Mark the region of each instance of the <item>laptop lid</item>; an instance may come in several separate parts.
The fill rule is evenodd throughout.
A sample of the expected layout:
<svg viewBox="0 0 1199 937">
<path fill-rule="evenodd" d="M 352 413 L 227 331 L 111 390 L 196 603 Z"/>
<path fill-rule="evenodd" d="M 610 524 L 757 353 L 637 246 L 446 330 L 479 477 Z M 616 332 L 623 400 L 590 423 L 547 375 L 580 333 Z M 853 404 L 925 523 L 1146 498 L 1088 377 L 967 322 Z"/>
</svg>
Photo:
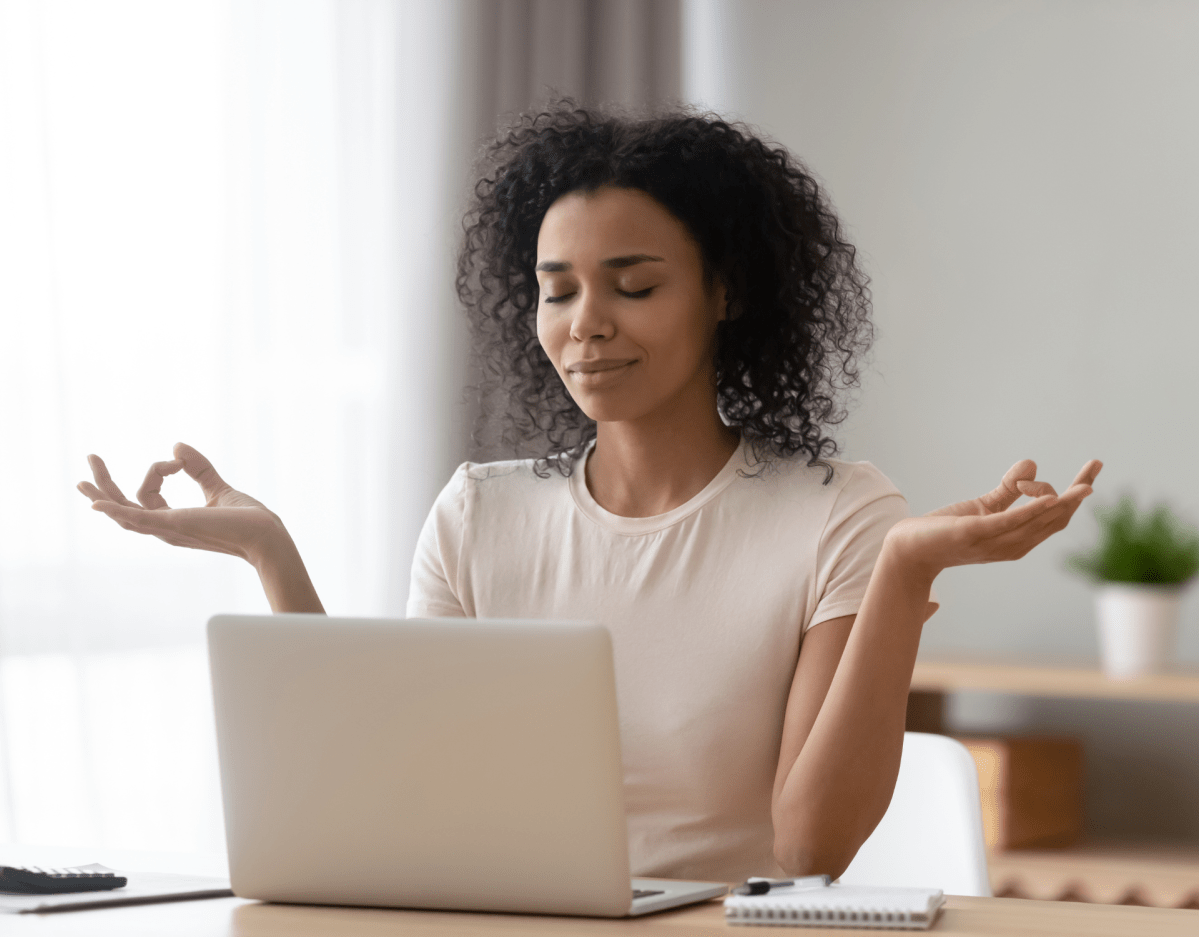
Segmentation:
<svg viewBox="0 0 1199 937">
<path fill-rule="evenodd" d="M 210 619 L 208 634 L 230 873 L 234 893 L 247 898 L 292 902 L 614 916 L 630 913 L 630 889 L 619 736 L 610 636 L 600 625 L 562 622 L 350 619 L 313 615 L 221 616 Z"/>
</svg>

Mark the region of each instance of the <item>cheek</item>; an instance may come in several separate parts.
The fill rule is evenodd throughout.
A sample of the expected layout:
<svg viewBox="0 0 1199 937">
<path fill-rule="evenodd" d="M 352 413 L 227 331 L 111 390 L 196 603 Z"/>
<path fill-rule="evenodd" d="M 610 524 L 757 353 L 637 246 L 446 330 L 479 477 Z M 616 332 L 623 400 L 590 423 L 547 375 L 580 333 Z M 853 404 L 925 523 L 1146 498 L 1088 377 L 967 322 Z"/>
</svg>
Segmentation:
<svg viewBox="0 0 1199 937">
<path fill-rule="evenodd" d="M 562 343 L 560 324 L 555 322 L 553 317 L 543 312 L 539 305 L 536 322 L 536 333 L 541 346 L 556 368 L 558 367 L 558 356 Z"/>
<path fill-rule="evenodd" d="M 653 345 L 663 354 L 676 361 L 683 362 L 703 355 L 709 348 L 713 332 L 713 325 L 696 302 L 679 302 L 659 310 L 657 315 L 647 317 L 642 329 L 645 342 Z"/>
</svg>

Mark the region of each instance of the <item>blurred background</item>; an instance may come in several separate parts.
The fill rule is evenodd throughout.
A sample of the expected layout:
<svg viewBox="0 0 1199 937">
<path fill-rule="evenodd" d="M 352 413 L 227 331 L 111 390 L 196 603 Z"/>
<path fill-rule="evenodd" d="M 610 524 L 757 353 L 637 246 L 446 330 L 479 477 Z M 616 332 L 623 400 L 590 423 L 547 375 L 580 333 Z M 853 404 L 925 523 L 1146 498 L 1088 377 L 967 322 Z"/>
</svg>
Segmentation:
<svg viewBox="0 0 1199 937">
<path fill-rule="evenodd" d="M 286 520 L 330 613 L 402 616 L 413 544 L 430 504 L 459 461 L 497 455 L 474 441 L 467 332 L 452 294 L 454 249 L 475 153 L 500 119 L 560 92 L 587 101 L 696 103 L 747 123 L 793 150 L 824 183 L 873 279 L 878 342 L 850 418 L 837 432 L 846 458 L 870 460 L 896 481 L 916 514 L 989 490 L 1014 461 L 1029 456 L 1059 489 L 1093 456 L 1106 461 L 1094 501 L 1167 499 L 1184 519 L 1196 519 L 1199 306 L 1192 269 L 1199 241 L 1199 6 L 1184 0 L 109 0 L 0 0 L 0 546 L 0 841 L 199 852 L 224 849 L 203 635 L 212 613 L 268 611 L 252 569 L 229 557 L 181 550 L 119 530 L 73 489 L 96 451 L 128 494 L 179 439 L 205 452 L 231 484 L 258 497 Z M 1096 836 L 1199 845 L 1199 711 L 1195 706 L 959 693 L 947 716 L 960 732 L 1062 732 L 1086 741 L 1088 832 Z M 950 570 L 938 582 L 943 608 L 927 627 L 921 653 L 1038 662 L 1094 662 L 1097 652 L 1091 586 L 1064 570 L 1063 557 L 1096 537 L 1089 504 L 1068 530 L 1016 564 Z M 1199 615 L 1188 593 L 1177 657 L 1199 665 Z M 172 477 L 163 489 L 172 506 L 200 503 L 188 479 Z"/>
</svg>

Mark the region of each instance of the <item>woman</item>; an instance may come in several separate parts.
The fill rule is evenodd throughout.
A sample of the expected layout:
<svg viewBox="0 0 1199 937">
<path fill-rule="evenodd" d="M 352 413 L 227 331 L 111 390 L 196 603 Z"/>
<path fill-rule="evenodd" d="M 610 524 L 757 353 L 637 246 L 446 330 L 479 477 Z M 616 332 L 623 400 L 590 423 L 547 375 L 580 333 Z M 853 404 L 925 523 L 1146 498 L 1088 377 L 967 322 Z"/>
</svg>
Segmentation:
<svg viewBox="0 0 1199 937">
<path fill-rule="evenodd" d="M 753 874 L 841 874 L 886 810 L 898 771 L 908 689 L 924 620 L 937 608 L 930 590 L 937 573 L 948 566 L 1015 559 L 1067 524 L 1102 467 L 1090 461 L 1060 497 L 1027 459 L 1014 465 L 990 494 L 912 519 L 899 492 L 870 464 L 838 461 L 825 428 L 839 418 L 837 391 L 856 382 L 856 360 L 869 341 L 867 282 L 814 180 L 790 154 L 716 118 L 679 111 L 642 121 L 563 104 L 525 117 L 493 144 L 468 217 L 457 285 L 497 382 L 520 407 L 512 435 L 544 440 L 542 459 L 460 466 L 428 515 L 413 566 L 409 615 L 599 619 L 614 635 L 633 874 L 732 881 Z M 90 457 L 96 481 L 79 488 L 120 525 L 176 544 L 237 554 L 256 566 L 274 611 L 324 611 L 281 521 L 255 500 L 230 488 L 198 451 L 179 444 L 174 460 L 153 465 L 134 504 L 124 499 L 98 458 Z M 158 493 L 163 477 L 182 469 L 201 483 L 208 507 L 171 511 Z"/>
</svg>

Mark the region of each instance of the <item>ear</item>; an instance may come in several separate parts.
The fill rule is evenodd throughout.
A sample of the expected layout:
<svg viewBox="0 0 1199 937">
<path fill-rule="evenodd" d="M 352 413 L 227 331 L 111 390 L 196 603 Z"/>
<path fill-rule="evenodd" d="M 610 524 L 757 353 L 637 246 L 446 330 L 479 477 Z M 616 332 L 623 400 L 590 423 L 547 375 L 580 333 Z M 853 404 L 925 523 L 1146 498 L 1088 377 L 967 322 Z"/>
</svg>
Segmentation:
<svg viewBox="0 0 1199 937">
<path fill-rule="evenodd" d="M 718 323 L 736 317 L 735 311 L 731 314 L 728 308 L 727 291 L 722 277 L 716 276 L 709 295 L 709 300 L 713 305 L 716 314 L 715 319 Z"/>
</svg>

